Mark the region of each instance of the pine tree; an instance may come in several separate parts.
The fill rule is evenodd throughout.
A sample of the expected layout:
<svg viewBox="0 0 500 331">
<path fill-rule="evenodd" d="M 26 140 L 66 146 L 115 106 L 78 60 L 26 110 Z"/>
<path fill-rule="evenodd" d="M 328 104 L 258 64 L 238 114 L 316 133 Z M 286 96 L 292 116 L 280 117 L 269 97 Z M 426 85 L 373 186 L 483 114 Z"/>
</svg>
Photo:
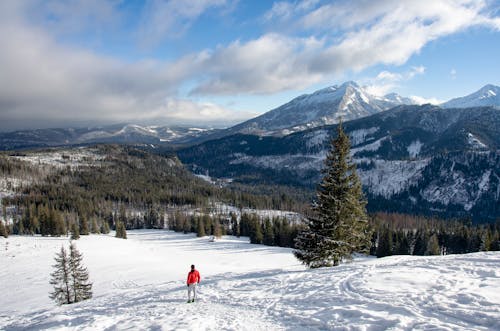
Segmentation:
<svg viewBox="0 0 500 331">
<path fill-rule="evenodd" d="M 391 231 L 387 228 L 384 228 L 381 233 L 379 237 L 378 242 L 376 253 L 377 258 L 378 257 L 383 257 L 392 255 L 393 240 Z"/>
<path fill-rule="evenodd" d="M 204 225 L 202 217 L 198 218 L 197 231 L 197 237 L 204 237 L 206 235 Z"/>
<path fill-rule="evenodd" d="M 0 236 L 2 236 L 6 238 L 8 237 L 8 233 L 5 226 L 4 225 L 2 220 L 0 220 Z"/>
<path fill-rule="evenodd" d="M 96 217 L 92 217 L 91 220 L 91 233 L 94 234 L 99 234 L 100 232 L 100 228 L 98 224 L 97 219 Z"/>
<path fill-rule="evenodd" d="M 127 239 L 126 229 L 124 224 L 120 221 L 118 221 L 116 225 L 116 232 L 115 237 L 125 239 Z"/>
<path fill-rule="evenodd" d="M 264 227 L 263 242 L 264 245 L 273 246 L 274 244 L 274 233 L 272 225 L 270 220 L 267 218 L 264 223 Z"/>
<path fill-rule="evenodd" d="M 78 240 L 80 237 L 79 229 L 79 225 L 75 222 L 73 222 L 71 226 L 71 240 Z"/>
<path fill-rule="evenodd" d="M 426 252 L 425 250 L 425 255 L 440 255 L 440 248 L 437 236 L 436 234 L 433 234 L 429 239 L 427 243 Z"/>
<path fill-rule="evenodd" d="M 350 140 L 343 130 L 342 123 L 338 123 L 337 136 L 331 143 L 331 148 L 325 161 L 324 177 L 317 190 L 317 200 L 313 207 L 315 215 L 308 220 L 308 228 L 297 236 L 295 243 L 297 249 L 294 253 L 296 257 L 309 267 L 313 268 L 337 265 L 343 260 L 351 258 L 352 254 L 357 251 L 366 251 L 370 246 L 370 234 L 368 228 L 368 220 L 365 208 L 366 202 L 363 196 L 361 183 L 356 173 L 356 167 L 350 155 Z"/>
<path fill-rule="evenodd" d="M 70 247 L 69 260 L 68 267 L 69 265 L 69 272 L 71 277 L 72 285 L 73 302 L 78 302 L 92 298 L 92 283 L 89 282 L 89 275 L 87 270 L 82 264 L 83 257 L 81 253 L 77 249 L 75 244 L 71 243 Z"/>
<path fill-rule="evenodd" d="M 220 238 L 222 235 L 221 227 L 218 219 L 215 219 L 214 221 L 214 225 L 213 234 L 215 238 Z"/>
<path fill-rule="evenodd" d="M 104 220 L 102 223 L 100 232 L 103 234 L 108 234 L 110 232 L 110 228 L 108 222 L 109 221 Z"/>
<path fill-rule="evenodd" d="M 81 215 L 79 224 L 80 228 L 79 230 L 81 235 L 89 235 L 89 226 L 88 221 L 86 216 L 82 215 Z"/>
<path fill-rule="evenodd" d="M 54 286 L 54 291 L 50 294 L 50 298 L 54 300 L 59 304 L 71 304 L 73 301 L 73 297 L 71 289 L 70 280 L 69 262 L 68 255 L 66 251 L 62 245 L 60 252 L 56 255 L 55 259 L 56 263 L 52 266 L 56 269 L 51 275 L 50 284 Z"/>
</svg>

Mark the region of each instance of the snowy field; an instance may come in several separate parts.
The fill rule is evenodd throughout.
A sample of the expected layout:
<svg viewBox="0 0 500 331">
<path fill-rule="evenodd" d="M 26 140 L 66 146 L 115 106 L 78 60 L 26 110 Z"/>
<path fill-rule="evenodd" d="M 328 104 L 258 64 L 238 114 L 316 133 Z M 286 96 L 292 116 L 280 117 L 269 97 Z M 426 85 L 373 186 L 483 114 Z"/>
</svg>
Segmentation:
<svg viewBox="0 0 500 331">
<path fill-rule="evenodd" d="M 77 243 L 94 284 L 94 298 L 74 305 L 57 307 L 48 297 L 50 290 L 49 280 L 54 256 L 63 244 L 68 245 L 68 238 L 15 237 L 0 238 L 0 281 L 2 292 L 0 299 L 0 330 L 313 330 L 500 330 L 500 252 L 480 253 L 439 257 L 421 257 L 399 256 L 380 259 L 365 258 L 334 268 L 306 270 L 295 259 L 289 249 L 249 244 L 244 238 L 225 237 L 214 243 L 202 238 L 165 231 L 128 231 L 129 239 L 124 240 L 105 235 L 83 236 Z M 191 263 L 195 263 L 202 276 L 198 302 L 187 304 L 185 279 Z"/>
</svg>

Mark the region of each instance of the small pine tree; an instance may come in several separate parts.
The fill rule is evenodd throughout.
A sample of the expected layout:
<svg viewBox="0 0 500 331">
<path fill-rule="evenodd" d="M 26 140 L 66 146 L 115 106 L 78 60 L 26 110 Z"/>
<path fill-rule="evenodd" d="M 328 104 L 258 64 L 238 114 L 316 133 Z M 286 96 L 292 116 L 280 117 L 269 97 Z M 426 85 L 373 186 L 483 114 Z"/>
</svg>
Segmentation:
<svg viewBox="0 0 500 331">
<path fill-rule="evenodd" d="M 124 223 L 120 221 L 118 221 L 116 225 L 116 232 L 115 237 L 125 239 L 127 239 L 126 229 Z"/>
<path fill-rule="evenodd" d="M 197 237 L 204 237 L 206 235 L 205 231 L 204 222 L 203 224 L 203 220 L 200 216 L 200 218 L 198 218 L 197 231 Z"/>
<path fill-rule="evenodd" d="M 425 255 L 440 255 L 440 248 L 437 236 L 436 234 L 433 234 L 429 239 L 427 243 L 427 247 L 425 253 Z"/>
<path fill-rule="evenodd" d="M 100 234 L 100 227 L 98 225 L 97 219 L 96 217 L 92 217 L 91 222 L 91 233 L 94 234 Z"/>
<path fill-rule="evenodd" d="M 6 238 L 8 237 L 8 233 L 5 226 L 4 225 L 2 220 L 0 220 L 0 236 L 2 236 Z"/>
<path fill-rule="evenodd" d="M 219 221 L 220 220 L 216 219 L 214 221 L 214 226 L 213 233 L 214 237 L 219 238 L 222 236 L 221 225 L 220 227 Z"/>
<path fill-rule="evenodd" d="M 72 282 L 73 298 L 73 302 L 78 302 L 92 298 L 92 283 L 89 282 L 89 275 L 87 270 L 82 264 L 83 257 L 81 253 L 77 249 L 75 244 L 71 243 L 70 247 L 69 260 L 68 266 Z"/>
<path fill-rule="evenodd" d="M 110 228 L 108 223 L 105 219 L 102 223 L 101 227 L 101 231 L 99 231 L 103 234 L 108 234 L 110 232 Z"/>
<path fill-rule="evenodd" d="M 381 233 L 378 240 L 378 243 L 376 251 L 376 256 L 380 258 L 381 257 L 389 256 L 392 255 L 392 250 L 393 244 L 392 235 L 391 231 L 387 228 L 384 228 Z"/>
<path fill-rule="evenodd" d="M 272 246 L 275 244 L 274 241 L 274 233 L 272 225 L 270 220 L 267 218 L 264 223 L 264 227 L 263 242 L 264 245 Z"/>
<path fill-rule="evenodd" d="M 75 222 L 73 222 L 71 226 L 71 240 L 78 240 L 80 237 L 79 229 L 79 225 Z"/>
<path fill-rule="evenodd" d="M 350 140 L 343 130 L 342 123 L 337 126 L 337 137 L 331 141 L 331 148 L 325 161 L 324 176 L 317 190 L 317 201 L 313 207 L 316 215 L 308 219 L 308 228 L 297 236 L 295 243 L 296 251 L 294 251 L 295 256 L 310 268 L 338 265 L 343 259 L 350 259 L 354 252 L 363 252 L 369 250 L 371 237 L 365 207 L 366 203 L 363 194 L 360 180 L 356 172 L 356 167 L 350 155 Z"/>
<path fill-rule="evenodd" d="M 86 216 L 82 215 L 80 218 L 80 223 L 79 221 L 80 229 L 80 234 L 83 235 L 89 235 L 89 226 L 88 221 Z"/>
<path fill-rule="evenodd" d="M 56 269 L 51 275 L 50 284 L 54 286 L 54 291 L 50 294 L 50 298 L 54 300 L 59 304 L 71 304 L 73 301 L 73 296 L 71 292 L 70 278 L 69 263 L 68 255 L 66 251 L 62 245 L 60 252 L 56 255 L 55 259 L 56 263 L 52 266 Z"/>
</svg>

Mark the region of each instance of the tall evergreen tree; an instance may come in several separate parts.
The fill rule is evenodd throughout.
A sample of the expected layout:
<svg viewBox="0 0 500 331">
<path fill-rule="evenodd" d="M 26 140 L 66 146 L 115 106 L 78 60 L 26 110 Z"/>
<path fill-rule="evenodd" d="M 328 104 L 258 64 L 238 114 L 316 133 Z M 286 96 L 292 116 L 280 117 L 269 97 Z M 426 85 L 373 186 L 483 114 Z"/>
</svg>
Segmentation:
<svg viewBox="0 0 500 331">
<path fill-rule="evenodd" d="M 343 130 L 342 123 L 338 124 L 337 131 L 337 137 L 331 141 L 331 148 L 325 161 L 324 176 L 317 190 L 317 200 L 313 207 L 316 215 L 308 219 L 308 229 L 298 235 L 295 244 L 297 249 L 294 253 L 296 257 L 309 267 L 313 268 L 337 265 L 343 260 L 351 258 L 352 254 L 357 251 L 366 251 L 370 246 L 370 236 L 368 228 L 368 220 L 365 207 L 366 203 L 362 191 L 361 183 L 357 175 L 355 165 L 350 155 L 350 140 Z"/>
<path fill-rule="evenodd" d="M 83 258 L 81 253 L 77 249 L 75 244 L 71 243 L 70 247 L 69 258 L 69 264 L 68 262 L 70 276 L 71 276 L 73 295 L 73 302 L 78 302 L 92 298 L 92 283 L 89 282 L 89 275 L 87 269 L 83 266 L 82 262 Z"/>
<path fill-rule="evenodd" d="M 50 284 L 54 286 L 54 291 L 50 294 L 50 298 L 54 300 L 59 304 L 71 304 L 73 301 L 73 297 L 71 289 L 70 281 L 69 260 L 68 255 L 66 251 L 62 245 L 60 252 L 56 255 L 55 260 L 56 262 L 53 266 L 55 269 L 51 276 Z"/>
</svg>

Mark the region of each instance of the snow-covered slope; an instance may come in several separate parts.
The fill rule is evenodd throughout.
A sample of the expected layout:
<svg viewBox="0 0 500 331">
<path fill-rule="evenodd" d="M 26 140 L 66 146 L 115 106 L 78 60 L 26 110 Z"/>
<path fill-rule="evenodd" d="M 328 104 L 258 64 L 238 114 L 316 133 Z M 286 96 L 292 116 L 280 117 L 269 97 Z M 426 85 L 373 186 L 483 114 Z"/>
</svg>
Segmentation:
<svg viewBox="0 0 500 331">
<path fill-rule="evenodd" d="M 444 103 L 440 105 L 445 108 L 459 108 L 476 107 L 485 106 L 500 107 L 500 87 L 490 84 L 488 84 L 477 91 L 469 95 L 463 97 L 455 98 Z"/>
<path fill-rule="evenodd" d="M 285 104 L 262 115 L 233 127 L 230 132 L 266 134 L 280 133 L 284 134 L 324 125 L 337 123 L 340 117 L 345 121 L 364 117 L 403 104 L 414 104 L 409 98 L 404 98 L 394 93 L 390 94 L 385 97 L 378 97 L 371 94 L 354 82 L 350 81 L 338 86 L 331 86 L 317 91 L 311 94 L 306 94 L 298 97 Z"/>
<path fill-rule="evenodd" d="M 69 243 L 67 238 L 0 237 L 0 280 L 3 290 L 0 299 L 0 329 L 11 330 L 67 330 L 71 329 L 86 330 L 384 330 L 499 330 L 500 324 L 500 252 L 436 257 L 395 256 L 381 259 L 357 258 L 354 262 L 334 268 L 307 270 L 297 263 L 289 249 L 248 244 L 244 238 L 226 237 L 212 244 L 208 239 L 164 231 L 128 231 L 129 239 L 124 240 L 102 235 L 82 237 L 77 243 L 94 284 L 94 299 L 73 305 L 57 307 L 48 299 L 50 266 L 61 245 Z M 190 263 L 195 263 L 202 276 L 198 302 L 187 305 L 185 279 Z"/>
</svg>

